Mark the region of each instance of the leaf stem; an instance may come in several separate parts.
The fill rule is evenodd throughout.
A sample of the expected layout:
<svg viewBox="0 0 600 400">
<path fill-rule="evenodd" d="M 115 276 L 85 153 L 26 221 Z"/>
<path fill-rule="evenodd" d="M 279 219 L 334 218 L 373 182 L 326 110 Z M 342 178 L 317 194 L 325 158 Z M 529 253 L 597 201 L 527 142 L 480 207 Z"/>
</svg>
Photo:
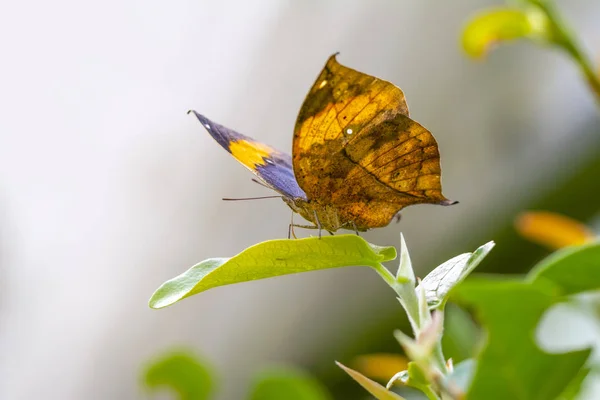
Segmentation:
<svg viewBox="0 0 600 400">
<path fill-rule="evenodd" d="M 420 330 L 420 319 L 419 315 L 418 302 L 415 291 L 414 283 L 410 281 L 406 282 L 400 283 L 386 267 L 381 264 L 377 264 L 373 267 L 383 279 L 396 293 L 408 316 L 409 321 L 415 335 L 416 336 Z"/>
<path fill-rule="evenodd" d="M 549 1 L 531 0 L 546 16 L 551 27 L 553 36 L 552 41 L 570 55 L 579 67 L 588 84 L 596 98 L 596 100 L 600 106 L 600 76 L 595 70 L 590 60 L 584 52 L 573 34 L 561 17 L 554 4 Z"/>
<path fill-rule="evenodd" d="M 376 263 L 373 267 L 377 272 L 383 279 L 394 291 L 398 292 L 398 289 L 397 291 L 399 285 L 396 281 L 396 280 L 392 274 L 384 265 L 380 263 Z"/>
</svg>

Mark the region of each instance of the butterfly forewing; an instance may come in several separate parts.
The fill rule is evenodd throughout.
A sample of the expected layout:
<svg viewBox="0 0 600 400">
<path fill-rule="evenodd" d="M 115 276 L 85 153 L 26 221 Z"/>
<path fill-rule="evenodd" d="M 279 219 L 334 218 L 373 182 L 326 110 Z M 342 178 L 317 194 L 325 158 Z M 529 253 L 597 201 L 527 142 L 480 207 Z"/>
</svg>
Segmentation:
<svg viewBox="0 0 600 400">
<path fill-rule="evenodd" d="M 213 138 L 237 160 L 251 171 L 268 186 L 290 199 L 305 199 L 306 195 L 298 185 L 294 176 L 290 155 L 280 151 L 210 120 L 204 116 L 192 110 L 194 114 Z"/>
</svg>

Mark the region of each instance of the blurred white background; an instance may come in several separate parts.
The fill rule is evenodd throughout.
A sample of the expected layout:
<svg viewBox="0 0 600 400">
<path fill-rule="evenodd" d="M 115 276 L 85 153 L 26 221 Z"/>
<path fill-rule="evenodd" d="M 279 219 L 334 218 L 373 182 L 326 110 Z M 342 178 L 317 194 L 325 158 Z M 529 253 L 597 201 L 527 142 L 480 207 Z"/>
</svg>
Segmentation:
<svg viewBox="0 0 600 400">
<path fill-rule="evenodd" d="M 425 270 L 455 254 L 431 250 L 471 229 L 496 222 L 508 210 L 532 197 L 531 184 L 551 186 L 553 171 L 567 171 L 593 138 L 573 135 L 596 117 L 593 99 L 572 65 L 561 55 L 525 44 L 502 48 L 483 63 L 468 61 L 459 48 L 460 27 L 474 11 L 499 2 L 470 0 L 284 1 L 90 1 L 58 0 L 51 2 L 3 2 L 0 8 L 0 108 L 0 399 L 108 399 L 145 397 L 138 386 L 139 367 L 147 358 L 172 345 L 190 344 L 214 363 L 230 383 L 222 386 L 219 399 L 241 399 L 251 370 L 274 361 L 303 362 L 333 347 L 355 327 L 367 324 L 363 316 L 375 319 L 385 307 L 397 309 L 393 295 L 371 272 L 356 268 L 285 277 L 216 289 L 161 311 L 148 309 L 147 300 L 157 286 L 205 257 L 230 256 L 258 241 L 286 236 L 290 210 L 279 200 L 227 203 L 219 199 L 270 194 L 250 181 L 251 175 L 222 150 L 186 111 L 192 107 L 224 125 L 289 151 L 295 117 L 307 92 L 329 55 L 340 50 L 340 63 L 393 82 L 405 91 L 413 118 L 431 130 L 440 144 L 445 195 L 462 203 L 451 208 L 423 206 L 406 209 L 401 223 L 365 235 L 373 243 L 398 245 L 398 231 L 404 231 L 414 262 Z M 600 3 L 595 0 L 559 2 L 592 54 L 600 54 Z"/>
</svg>

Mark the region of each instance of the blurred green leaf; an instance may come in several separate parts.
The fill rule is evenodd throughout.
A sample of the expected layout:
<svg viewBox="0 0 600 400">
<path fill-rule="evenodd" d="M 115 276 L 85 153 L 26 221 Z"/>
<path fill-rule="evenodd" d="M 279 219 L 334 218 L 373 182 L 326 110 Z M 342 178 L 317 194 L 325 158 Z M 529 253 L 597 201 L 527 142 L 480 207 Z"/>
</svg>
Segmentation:
<svg viewBox="0 0 600 400">
<path fill-rule="evenodd" d="M 528 37 L 534 34 L 537 30 L 541 29 L 538 14 L 529 14 L 522 10 L 511 8 L 497 8 L 480 12 L 471 19 L 464 28 L 462 38 L 462 46 L 468 55 L 475 58 L 480 58 L 486 55 L 490 48 L 497 43 Z"/>
<path fill-rule="evenodd" d="M 562 295 L 570 295 L 600 289 L 600 243 L 597 242 L 574 247 L 566 248 L 555 252 L 535 266 L 528 276 L 531 282 L 535 283 L 549 281 L 559 287 Z"/>
<path fill-rule="evenodd" d="M 474 278 L 459 285 L 454 292 L 456 300 L 473 308 L 487 331 L 488 339 L 486 344 L 478 358 L 478 363 L 473 382 L 468 392 L 468 398 L 542 400 L 556 398 L 576 376 L 590 354 L 590 349 L 562 354 L 548 354 L 539 349 L 535 342 L 534 332 L 542 314 L 552 305 L 558 301 L 553 286 L 540 283 L 535 285 L 515 280 L 488 279 Z"/>
<path fill-rule="evenodd" d="M 289 274 L 348 266 L 365 266 L 378 267 L 383 262 L 393 260 L 396 256 L 395 248 L 372 245 L 357 235 L 337 235 L 319 238 L 289 239 L 272 240 L 260 243 L 248 248 L 232 258 L 213 258 L 201 262 L 182 274 L 166 282 L 157 289 L 149 301 L 150 307 L 156 309 L 165 307 L 185 298 L 215 287 Z"/>
<path fill-rule="evenodd" d="M 444 306 L 450 291 L 454 286 L 466 278 L 479 264 L 487 255 L 496 244 L 491 241 L 479 247 L 474 253 L 464 253 L 449 260 L 437 267 L 424 278 L 417 289 L 424 288 L 427 302 L 430 308 L 436 308 Z"/>
<path fill-rule="evenodd" d="M 318 381 L 304 372 L 298 370 L 286 368 L 272 368 L 261 372 L 255 377 L 250 396 L 250 400 L 279 400 L 283 399 L 290 400 L 331 400 L 332 398 L 322 384 Z"/>
<path fill-rule="evenodd" d="M 213 374 L 208 366 L 191 352 L 183 350 L 179 350 L 167 353 L 153 360 L 148 363 L 143 374 L 144 384 L 155 391 L 161 388 L 167 388 L 178 394 L 180 400 L 207 400 L 214 390 L 214 385 Z"/>
<path fill-rule="evenodd" d="M 366 390 L 378 400 L 404 400 L 404 398 L 397 394 L 388 390 L 377 382 L 371 380 L 358 372 L 351 369 L 338 362 L 335 363 L 341 368 Z"/>
<path fill-rule="evenodd" d="M 460 363 L 455 366 L 453 371 L 447 378 L 452 384 L 457 386 L 463 393 L 467 391 L 472 381 L 475 372 L 476 364 L 475 360 L 471 359 L 467 359 Z"/>
<path fill-rule="evenodd" d="M 573 380 L 569 384 L 565 390 L 556 400 L 576 400 L 585 398 L 579 396 L 581 392 L 583 382 L 590 373 L 590 368 L 582 368 Z"/>
<path fill-rule="evenodd" d="M 442 338 L 442 346 L 444 355 L 448 358 L 452 358 L 455 364 L 457 364 L 466 359 L 474 356 L 477 345 L 481 337 L 481 333 L 479 328 L 472 319 L 470 315 L 459 307 L 453 304 L 449 304 L 445 309 L 444 334 Z"/>
<path fill-rule="evenodd" d="M 431 392 L 432 390 L 429 382 L 423 370 L 414 362 L 410 362 L 408 365 L 408 378 L 405 385 L 416 388 L 424 392 Z"/>
</svg>

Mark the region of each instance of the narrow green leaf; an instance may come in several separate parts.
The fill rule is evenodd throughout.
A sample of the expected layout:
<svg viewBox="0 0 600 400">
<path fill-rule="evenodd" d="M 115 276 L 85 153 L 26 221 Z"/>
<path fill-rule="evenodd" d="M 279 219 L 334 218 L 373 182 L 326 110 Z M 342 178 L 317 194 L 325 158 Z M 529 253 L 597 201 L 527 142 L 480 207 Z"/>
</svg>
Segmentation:
<svg viewBox="0 0 600 400">
<path fill-rule="evenodd" d="M 400 237 L 401 241 L 400 254 L 400 261 L 396 276 L 396 281 L 399 283 L 405 283 L 409 282 L 413 284 L 413 287 L 416 281 L 409 253 L 405 241 L 403 234 L 401 232 Z"/>
<path fill-rule="evenodd" d="M 487 342 L 478 358 L 478 363 L 473 381 L 466 398 L 542 400 L 556 398 L 576 376 L 590 354 L 590 350 L 578 351 L 561 354 L 548 354 L 539 349 L 535 342 L 534 333 L 537 325 L 544 311 L 558 301 L 553 286 L 541 284 L 536 285 L 514 280 L 490 280 L 474 278 L 459 285 L 453 293 L 458 301 L 473 308 L 487 331 Z"/>
<path fill-rule="evenodd" d="M 393 260 L 396 256 L 396 248 L 375 246 L 356 235 L 337 235 L 320 238 L 288 239 L 273 240 L 260 243 L 248 248 L 232 258 L 213 258 L 201 262 L 182 274 L 166 282 L 157 289 L 149 301 L 150 307 L 156 309 L 165 307 L 185 298 L 215 287 L 284 275 L 347 266 L 369 266 L 375 268 L 383 262 Z"/>
<path fill-rule="evenodd" d="M 422 287 L 425 291 L 425 295 L 430 308 L 434 308 L 443 307 L 451 289 L 467 277 L 480 263 L 487 255 L 496 244 L 491 241 L 479 247 L 474 253 L 464 253 L 449 260 L 439 266 L 429 273 L 423 280 L 417 289 L 417 293 Z"/>
<path fill-rule="evenodd" d="M 594 242 L 589 244 L 562 249 L 554 253 L 542 261 L 534 267 L 528 276 L 529 280 L 534 283 L 542 281 L 549 281 L 554 283 L 561 291 L 562 295 L 570 295 L 600 289 L 600 242 Z"/>
<path fill-rule="evenodd" d="M 214 390 L 214 386 L 212 373 L 208 366 L 189 351 L 183 350 L 178 350 L 163 355 L 148 363 L 143 374 L 143 380 L 145 385 L 155 391 L 161 388 L 167 388 L 178 394 L 178 400 L 204 400 L 209 399 Z"/>
<path fill-rule="evenodd" d="M 503 42 L 526 37 L 532 33 L 535 27 L 530 20 L 525 12 L 519 9 L 505 8 L 498 8 L 478 13 L 472 18 L 464 28 L 462 38 L 462 44 L 463 48 L 469 56 L 476 58 L 480 58 L 486 55 L 490 48 L 499 42 Z"/>
<path fill-rule="evenodd" d="M 349 368 L 338 362 L 335 363 L 341 368 L 366 390 L 378 400 L 404 400 L 404 398 L 397 394 L 388 390 L 377 382 L 373 381 L 356 371 Z"/>
<path fill-rule="evenodd" d="M 255 377 L 250 396 L 250 400 L 279 400 L 283 399 L 290 400 L 331 400 L 332 398 L 324 386 L 318 381 L 303 371 L 287 368 L 272 368 L 261 372 Z"/>
</svg>

